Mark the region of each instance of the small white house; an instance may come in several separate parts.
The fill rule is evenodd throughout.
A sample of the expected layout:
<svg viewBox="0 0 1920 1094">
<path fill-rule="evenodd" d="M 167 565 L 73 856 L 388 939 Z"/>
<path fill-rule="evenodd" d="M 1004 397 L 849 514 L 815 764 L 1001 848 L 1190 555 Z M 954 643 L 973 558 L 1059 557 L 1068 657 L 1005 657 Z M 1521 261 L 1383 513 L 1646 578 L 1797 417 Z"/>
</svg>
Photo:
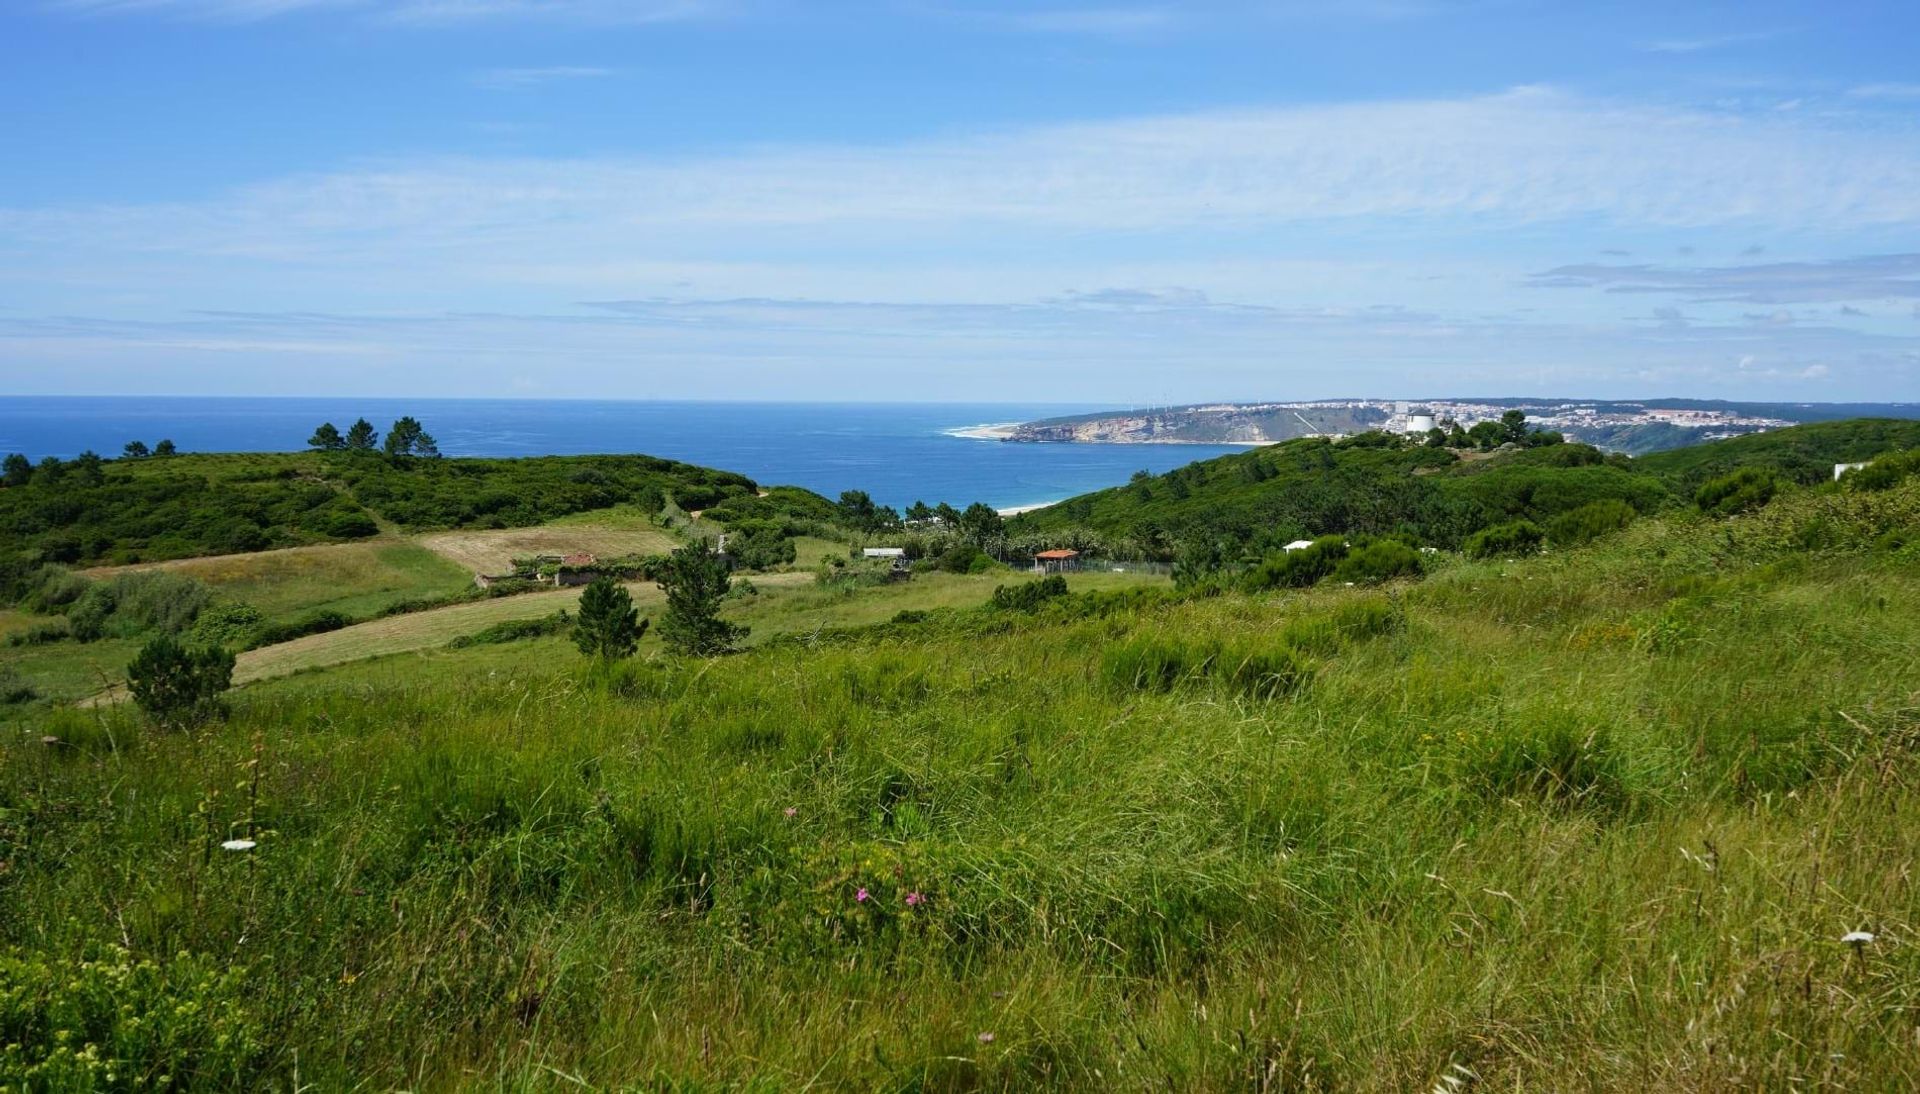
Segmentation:
<svg viewBox="0 0 1920 1094">
<path fill-rule="evenodd" d="M 904 548 L 896 547 L 863 547 L 862 557 L 868 559 L 903 559 L 906 553 Z"/>
<path fill-rule="evenodd" d="M 1848 471 L 1862 469 L 1868 466 L 1868 462 L 1854 462 L 1852 463 L 1838 463 L 1834 465 L 1833 477 L 1836 482 Z"/>
<path fill-rule="evenodd" d="M 1284 550 L 1289 552 L 1306 549 L 1311 546 L 1313 541 L 1309 540 L 1296 540 L 1285 545 Z"/>
</svg>

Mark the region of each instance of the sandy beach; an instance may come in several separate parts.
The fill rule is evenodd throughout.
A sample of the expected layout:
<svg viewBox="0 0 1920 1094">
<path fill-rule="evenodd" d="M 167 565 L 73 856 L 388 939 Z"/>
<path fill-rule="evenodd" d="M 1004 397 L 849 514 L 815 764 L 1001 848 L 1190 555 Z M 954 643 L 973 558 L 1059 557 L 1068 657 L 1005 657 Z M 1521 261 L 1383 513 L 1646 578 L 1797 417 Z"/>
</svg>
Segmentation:
<svg viewBox="0 0 1920 1094">
<path fill-rule="evenodd" d="M 1019 425 L 1024 424 L 1019 422 L 1007 422 L 1009 423 L 985 424 L 943 431 L 946 435 L 960 438 L 998 441 L 1010 438 Z"/>
<path fill-rule="evenodd" d="M 998 509 L 998 514 L 1003 517 L 1009 517 L 1049 507 L 1058 501 L 1024 505 Z"/>
</svg>

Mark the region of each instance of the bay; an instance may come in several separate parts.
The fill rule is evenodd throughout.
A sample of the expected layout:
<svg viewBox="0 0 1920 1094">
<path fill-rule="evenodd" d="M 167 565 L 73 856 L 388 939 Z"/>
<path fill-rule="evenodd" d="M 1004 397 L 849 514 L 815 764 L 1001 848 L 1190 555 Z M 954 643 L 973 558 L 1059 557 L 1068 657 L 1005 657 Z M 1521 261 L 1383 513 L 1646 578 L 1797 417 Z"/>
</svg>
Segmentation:
<svg viewBox="0 0 1920 1094">
<path fill-rule="evenodd" d="M 0 451 L 69 458 L 89 449 L 115 457 L 127 441 L 172 439 L 182 452 L 298 451 L 319 422 L 331 421 L 343 430 L 362 415 L 382 431 L 402 414 L 419 418 L 447 456 L 517 456 L 604 453 L 642 453 L 740 472 L 765 485 L 792 484 L 835 497 L 844 489 L 866 489 L 879 503 L 902 508 L 916 500 L 960 505 L 979 500 L 997 508 L 1032 506 L 1124 482 L 1136 469 L 1157 472 L 1241 449 L 1208 445 L 1015 444 L 953 436 L 953 429 L 1112 409 L 1111 405 L 674 402 L 661 401 L 457 399 L 0 396 Z"/>
</svg>

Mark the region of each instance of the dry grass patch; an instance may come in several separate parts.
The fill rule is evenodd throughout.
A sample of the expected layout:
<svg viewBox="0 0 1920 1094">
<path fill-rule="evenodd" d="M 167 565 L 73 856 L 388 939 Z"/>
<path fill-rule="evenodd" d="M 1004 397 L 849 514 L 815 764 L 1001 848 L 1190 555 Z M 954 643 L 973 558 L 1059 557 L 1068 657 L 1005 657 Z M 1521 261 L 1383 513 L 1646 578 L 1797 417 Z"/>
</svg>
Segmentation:
<svg viewBox="0 0 1920 1094">
<path fill-rule="evenodd" d="M 527 528 L 492 530 L 463 530 L 430 535 L 419 540 L 424 547 L 472 572 L 497 574 L 510 570 L 512 558 L 543 554 L 590 553 L 603 558 L 668 552 L 679 545 L 673 537 L 658 528 L 622 521 L 614 526 L 571 521 Z"/>
</svg>

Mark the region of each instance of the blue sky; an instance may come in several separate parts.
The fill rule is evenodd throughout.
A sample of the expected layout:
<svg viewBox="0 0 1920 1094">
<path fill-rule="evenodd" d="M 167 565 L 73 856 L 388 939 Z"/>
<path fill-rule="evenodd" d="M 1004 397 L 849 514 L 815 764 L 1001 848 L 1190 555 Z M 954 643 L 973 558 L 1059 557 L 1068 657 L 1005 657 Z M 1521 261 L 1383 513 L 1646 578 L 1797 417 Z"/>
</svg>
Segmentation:
<svg viewBox="0 0 1920 1094">
<path fill-rule="evenodd" d="M 1920 13 L 1910 4 L 1444 2 L 1395 0 L 1082 5 L 747 0 L 5 0 L 0 33 L 0 393 L 478 395 L 1137 402 L 1419 394 L 1663 395 L 1792 400 L 1920 400 Z"/>
</svg>

